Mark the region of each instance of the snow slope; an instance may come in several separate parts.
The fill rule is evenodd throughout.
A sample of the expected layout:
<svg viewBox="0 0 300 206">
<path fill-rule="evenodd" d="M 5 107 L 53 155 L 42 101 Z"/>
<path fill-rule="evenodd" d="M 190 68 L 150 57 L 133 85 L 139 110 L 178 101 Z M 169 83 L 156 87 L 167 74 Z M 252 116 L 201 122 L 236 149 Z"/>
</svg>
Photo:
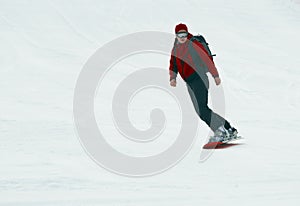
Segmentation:
<svg viewBox="0 0 300 206">
<path fill-rule="evenodd" d="M 251 1 L 197 0 L 164 2 L 148 1 L 44 0 L 0 0 L 0 139 L 0 205 L 111 205 L 129 206 L 236 205 L 300 205 L 300 178 L 299 141 L 300 71 L 300 61 L 298 55 L 300 28 L 300 2 L 296 0 L 257 0 Z M 204 138 L 208 131 L 207 127 L 201 122 L 198 137 L 189 154 L 176 166 L 162 174 L 145 178 L 131 178 L 115 175 L 96 165 L 87 155 L 82 148 L 76 134 L 73 123 L 73 94 L 77 78 L 85 62 L 99 47 L 112 40 L 123 35 L 140 31 L 156 31 L 173 32 L 175 24 L 181 22 L 187 23 L 191 33 L 203 33 L 210 43 L 212 50 L 217 54 L 216 63 L 220 72 L 226 99 L 226 116 L 238 129 L 245 138 L 243 144 L 222 150 L 216 150 L 205 162 L 199 162 L 199 157 Z M 168 67 L 169 57 L 161 56 L 148 64 Z M 123 63 L 126 68 L 144 66 L 134 60 Z M 181 125 L 172 125 L 176 128 Z"/>
</svg>

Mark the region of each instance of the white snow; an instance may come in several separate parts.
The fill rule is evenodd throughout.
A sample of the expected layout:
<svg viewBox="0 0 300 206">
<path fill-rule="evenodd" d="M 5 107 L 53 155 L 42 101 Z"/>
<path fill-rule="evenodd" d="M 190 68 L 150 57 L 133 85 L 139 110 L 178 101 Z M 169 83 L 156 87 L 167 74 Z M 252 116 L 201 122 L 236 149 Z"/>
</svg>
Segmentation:
<svg viewBox="0 0 300 206">
<path fill-rule="evenodd" d="M 218 0 L 160 1 L 147 1 L 45 0 L 0 0 L 0 198 L 0 205 L 73 205 L 145 206 L 248 205 L 300 205 L 300 162 L 299 157 L 300 107 L 300 62 L 299 57 L 300 37 L 300 0 L 236 0 L 230 1 Z M 191 33 L 204 35 L 217 56 L 215 61 L 220 72 L 226 99 L 226 117 L 237 127 L 244 138 L 243 144 L 214 152 L 205 162 L 199 162 L 201 147 L 209 129 L 201 122 L 198 137 L 190 152 L 178 165 L 159 175 L 143 178 L 129 178 L 113 174 L 95 164 L 84 151 L 75 132 L 73 121 L 73 94 L 77 78 L 85 62 L 99 47 L 120 36 L 140 31 L 160 31 L 173 33 L 174 27 L 179 22 L 187 23 Z M 125 68 L 160 65 L 168 68 L 169 57 L 161 56 L 142 63 L 133 59 L 123 64 Z M 142 128 L 147 128 L 149 122 L 134 120 Z M 161 141 L 162 145 L 158 150 L 169 144 L 170 139 Z M 110 131 L 114 125 L 108 124 L 104 126 Z M 149 105 L 146 95 L 141 97 Z M 119 148 L 127 149 L 125 143 Z M 144 101 L 136 100 L 139 106 Z M 175 132 L 178 125 L 173 125 Z"/>
</svg>

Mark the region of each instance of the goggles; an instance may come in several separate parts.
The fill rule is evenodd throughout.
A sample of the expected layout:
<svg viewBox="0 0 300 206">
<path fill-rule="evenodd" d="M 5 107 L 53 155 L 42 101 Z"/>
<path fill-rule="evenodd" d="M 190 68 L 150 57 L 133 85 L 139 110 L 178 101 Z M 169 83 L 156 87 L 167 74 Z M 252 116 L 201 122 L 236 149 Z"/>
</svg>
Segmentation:
<svg viewBox="0 0 300 206">
<path fill-rule="evenodd" d="M 185 38 L 189 35 L 188 34 L 187 32 L 179 32 L 181 33 L 177 33 L 176 36 L 179 38 Z"/>
</svg>

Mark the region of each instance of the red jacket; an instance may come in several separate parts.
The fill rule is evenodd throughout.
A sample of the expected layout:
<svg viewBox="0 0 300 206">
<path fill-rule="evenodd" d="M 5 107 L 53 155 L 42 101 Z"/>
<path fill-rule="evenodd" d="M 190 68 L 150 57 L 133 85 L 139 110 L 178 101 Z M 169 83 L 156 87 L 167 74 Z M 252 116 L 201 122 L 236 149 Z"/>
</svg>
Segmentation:
<svg viewBox="0 0 300 206">
<path fill-rule="evenodd" d="M 218 77 L 219 75 L 212 58 L 207 52 L 201 43 L 197 41 L 189 41 L 193 37 L 192 34 L 188 34 L 188 39 L 185 43 L 181 44 L 182 43 L 176 43 L 172 51 L 170 62 L 169 72 L 170 76 L 170 80 L 176 79 L 178 71 L 182 78 L 187 81 L 196 74 L 195 70 L 192 68 L 199 68 L 200 73 L 203 74 L 207 72 L 211 73 L 213 77 Z M 192 58 L 191 52 L 195 52 L 194 54 L 199 56 L 198 61 L 196 66 L 195 64 L 195 58 Z M 189 43 L 192 47 L 189 48 Z M 184 63 L 182 60 L 180 59 L 184 59 Z"/>
</svg>

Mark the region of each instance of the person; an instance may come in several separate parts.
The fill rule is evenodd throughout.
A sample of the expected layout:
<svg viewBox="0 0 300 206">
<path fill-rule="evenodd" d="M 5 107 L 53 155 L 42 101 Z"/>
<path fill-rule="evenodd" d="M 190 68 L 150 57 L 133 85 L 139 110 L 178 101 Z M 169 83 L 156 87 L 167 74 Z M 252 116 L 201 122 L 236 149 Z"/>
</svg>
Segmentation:
<svg viewBox="0 0 300 206">
<path fill-rule="evenodd" d="M 188 91 L 195 109 L 199 117 L 210 127 L 214 134 L 210 139 L 209 142 L 217 142 L 226 140 L 226 138 L 233 138 L 237 136 L 237 129 L 231 126 L 227 120 L 211 110 L 208 106 L 208 93 L 209 83 L 207 73 L 208 71 L 213 77 L 216 85 L 221 85 L 221 80 L 218 71 L 214 64 L 212 56 L 209 56 L 209 53 L 199 41 L 192 41 L 193 35 L 188 32 L 188 27 L 184 24 L 181 23 L 175 26 L 175 31 L 176 37 L 170 60 L 169 72 L 170 76 L 170 84 L 172 87 L 176 87 L 176 79 L 178 72 L 187 85 Z"/>
</svg>

